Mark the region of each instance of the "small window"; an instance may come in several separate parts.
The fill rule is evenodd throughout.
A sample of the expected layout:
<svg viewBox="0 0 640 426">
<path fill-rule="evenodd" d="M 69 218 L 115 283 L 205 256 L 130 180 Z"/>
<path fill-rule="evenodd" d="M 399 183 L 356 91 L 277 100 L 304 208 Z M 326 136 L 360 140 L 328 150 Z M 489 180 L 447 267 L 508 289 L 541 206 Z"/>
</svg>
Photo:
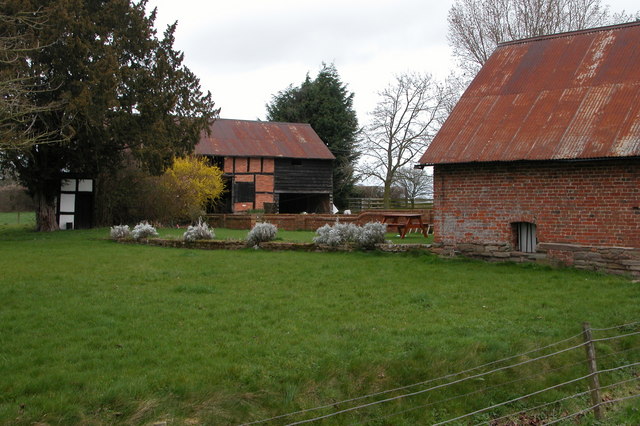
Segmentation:
<svg viewBox="0 0 640 426">
<path fill-rule="evenodd" d="M 235 186 L 235 202 L 254 202 L 255 198 L 255 184 L 252 182 L 236 182 L 234 186 Z"/>
<path fill-rule="evenodd" d="M 518 251 L 528 253 L 532 253 L 536 252 L 537 241 L 536 230 L 536 225 L 532 223 L 526 222 L 517 222 L 513 224 L 513 225 L 516 236 L 516 246 Z"/>
<path fill-rule="evenodd" d="M 302 160 L 300 159 L 292 159 L 291 161 L 291 165 L 294 166 L 301 166 L 302 164 Z"/>
</svg>

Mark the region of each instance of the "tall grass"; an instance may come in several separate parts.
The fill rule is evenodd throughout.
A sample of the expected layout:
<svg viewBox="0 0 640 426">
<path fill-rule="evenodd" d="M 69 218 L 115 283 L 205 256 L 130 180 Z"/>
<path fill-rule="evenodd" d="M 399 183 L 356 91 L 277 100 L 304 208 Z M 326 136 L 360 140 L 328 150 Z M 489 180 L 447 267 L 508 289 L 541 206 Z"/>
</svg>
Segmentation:
<svg viewBox="0 0 640 426">
<path fill-rule="evenodd" d="M 637 321 L 640 294 L 637 285 L 625 278 L 534 265 L 490 264 L 464 260 L 446 260 L 424 254 L 263 252 L 251 250 L 231 251 L 200 251 L 117 244 L 105 239 L 108 229 L 38 234 L 19 227 L 0 226 L 0 423 L 85 423 L 89 424 L 142 423 L 164 420 L 179 423 L 236 424 L 412 383 L 478 365 L 576 334 L 582 321 L 590 321 L 597 327 Z M 436 412 L 420 410 L 380 424 L 406 424 L 425 423 L 462 410 L 469 401 L 450 404 Z M 388 407 L 353 413 L 332 421 L 337 425 L 381 416 Z M 489 404 L 501 395 L 495 392 L 475 397 L 473 404 Z"/>
</svg>

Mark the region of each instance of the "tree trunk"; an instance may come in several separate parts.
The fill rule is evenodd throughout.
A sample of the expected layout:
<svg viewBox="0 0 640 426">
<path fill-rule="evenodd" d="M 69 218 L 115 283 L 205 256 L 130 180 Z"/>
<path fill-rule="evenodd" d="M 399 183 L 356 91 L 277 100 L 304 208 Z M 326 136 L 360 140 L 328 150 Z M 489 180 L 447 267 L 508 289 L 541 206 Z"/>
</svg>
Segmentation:
<svg viewBox="0 0 640 426">
<path fill-rule="evenodd" d="M 383 204 L 383 205 L 385 209 L 389 209 L 391 205 L 391 182 L 392 181 L 388 180 L 384 183 Z"/>
<path fill-rule="evenodd" d="M 56 210 L 55 197 L 49 197 L 42 192 L 36 192 L 34 196 L 34 200 L 36 207 L 36 231 L 42 231 L 46 232 L 58 230 L 59 228 L 56 219 Z"/>
</svg>

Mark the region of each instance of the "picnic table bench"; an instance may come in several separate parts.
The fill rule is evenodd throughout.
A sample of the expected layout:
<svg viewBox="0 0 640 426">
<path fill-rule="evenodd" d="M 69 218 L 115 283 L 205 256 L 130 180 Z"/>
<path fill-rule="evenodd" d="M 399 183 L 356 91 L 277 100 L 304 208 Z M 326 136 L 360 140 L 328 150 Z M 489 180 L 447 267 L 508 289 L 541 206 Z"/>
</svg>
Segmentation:
<svg viewBox="0 0 640 426">
<path fill-rule="evenodd" d="M 404 239 L 408 231 L 415 230 L 420 231 L 426 238 L 433 227 L 431 224 L 425 224 L 422 220 L 422 215 L 419 213 L 385 213 L 383 216 L 383 221 L 387 226 L 387 228 L 396 228 L 402 239 Z"/>
</svg>

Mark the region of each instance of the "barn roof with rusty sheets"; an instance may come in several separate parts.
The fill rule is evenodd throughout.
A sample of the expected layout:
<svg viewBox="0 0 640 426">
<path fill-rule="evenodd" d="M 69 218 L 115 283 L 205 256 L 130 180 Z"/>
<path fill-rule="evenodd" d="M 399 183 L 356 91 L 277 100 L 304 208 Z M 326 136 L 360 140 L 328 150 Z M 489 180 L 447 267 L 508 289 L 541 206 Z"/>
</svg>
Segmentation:
<svg viewBox="0 0 640 426">
<path fill-rule="evenodd" d="M 640 156 L 640 22 L 631 23 L 534 38 L 500 44 L 472 82 L 420 160 L 421 165 L 456 163 L 530 160 L 566 160 L 629 157 Z"/>
<path fill-rule="evenodd" d="M 270 122 L 224 119 L 216 119 L 211 127 L 209 137 L 204 132 L 195 148 L 195 154 L 217 156 L 254 157 L 275 157 L 304 159 L 324 159 L 331 160 L 335 158 L 323 142 L 309 124 Z"/>
</svg>

